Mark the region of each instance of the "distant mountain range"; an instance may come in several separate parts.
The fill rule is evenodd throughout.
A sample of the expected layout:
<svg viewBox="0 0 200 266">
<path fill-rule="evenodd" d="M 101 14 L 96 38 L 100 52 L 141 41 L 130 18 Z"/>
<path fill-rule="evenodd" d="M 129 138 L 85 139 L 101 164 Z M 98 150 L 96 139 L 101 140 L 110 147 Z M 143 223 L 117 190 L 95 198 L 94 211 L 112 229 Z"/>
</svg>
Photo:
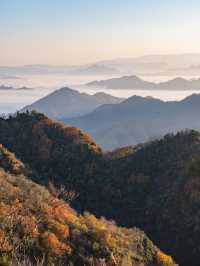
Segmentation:
<svg viewBox="0 0 200 266">
<path fill-rule="evenodd" d="M 32 88 L 25 87 L 25 86 L 17 88 L 15 88 L 11 86 L 0 85 L 0 90 L 32 90 Z"/>
<path fill-rule="evenodd" d="M 118 104 L 109 104 L 101 106 L 92 112 L 78 118 L 64 119 L 64 122 L 78 127 L 91 134 L 98 144 L 99 144 L 106 150 L 129 145 L 133 145 L 159 137 L 169 132 L 176 132 L 176 131 L 188 128 L 193 129 L 200 129 L 200 122 L 199 118 L 200 110 L 200 94 L 194 94 L 181 101 L 166 102 L 149 97 L 143 98 L 144 97 L 135 96 L 131 97 L 124 101 Z"/>
<path fill-rule="evenodd" d="M 123 58 L 93 62 L 89 64 L 77 65 L 53 65 L 39 64 L 19 66 L 12 66 L 8 67 L 4 66 L 0 66 L 0 75 L 12 76 L 19 75 L 51 75 L 55 74 L 74 75 L 129 75 L 133 73 L 139 75 L 150 75 L 190 75 L 194 74 L 196 75 L 200 75 L 200 54 L 165 54 L 161 55 L 149 55 L 137 57 L 129 58 Z"/>
<path fill-rule="evenodd" d="M 114 104 L 119 103 L 125 99 L 115 97 L 108 94 L 102 93 L 102 92 L 91 95 L 84 93 L 80 93 L 77 91 L 66 87 L 55 91 L 52 93 L 30 105 L 23 108 L 21 111 L 31 111 L 33 110 L 44 113 L 50 117 L 55 119 L 78 116 L 88 113 L 92 111 L 96 108 L 103 104 Z"/>
<path fill-rule="evenodd" d="M 88 64 L 77 66 L 67 66 L 63 65 L 59 66 L 45 65 L 29 65 L 12 67 L 8 67 L 0 66 L 0 75 L 5 76 L 6 76 L 10 75 L 11 77 L 15 75 L 53 75 L 57 74 L 72 75 L 111 75 L 120 74 L 120 70 L 113 68 L 115 67 L 107 66 L 102 64 L 98 64 L 94 63 L 95 64 Z"/>
<path fill-rule="evenodd" d="M 113 75 L 121 73 L 116 69 L 113 67 L 103 65 L 99 64 L 93 64 L 91 65 L 85 66 L 77 68 L 71 71 L 69 74 L 80 75 Z"/>
<path fill-rule="evenodd" d="M 114 67 L 114 68 L 119 70 L 124 73 L 135 73 L 148 74 L 146 73 L 152 74 L 154 73 L 167 75 L 171 74 L 176 75 L 180 74 L 187 75 L 189 69 L 189 76 L 193 73 L 198 74 L 200 69 L 191 69 L 195 66 L 200 65 L 200 54 L 196 53 L 187 53 L 185 54 L 163 54 L 147 55 L 138 57 L 128 58 L 122 58 L 98 62 L 98 64 L 102 64 L 106 66 Z"/>
<path fill-rule="evenodd" d="M 13 80 L 17 80 L 22 78 L 16 76 L 12 76 L 2 75 L 4 76 L 0 76 L 1 81 L 2 80 L 6 80 L 8 79 Z"/>
<path fill-rule="evenodd" d="M 0 85 L 0 90 L 11 90 L 16 89 L 11 86 L 8 86 Z"/>
<path fill-rule="evenodd" d="M 156 90 L 200 90 L 200 79 L 193 79 L 189 80 L 182 78 L 179 77 L 165 82 L 155 83 L 146 81 L 134 75 L 130 76 L 124 76 L 119 78 L 115 78 L 104 80 L 90 82 L 86 84 L 86 86 L 95 87 L 101 87 L 109 89 L 142 89 L 149 90 L 147 89 Z"/>
</svg>

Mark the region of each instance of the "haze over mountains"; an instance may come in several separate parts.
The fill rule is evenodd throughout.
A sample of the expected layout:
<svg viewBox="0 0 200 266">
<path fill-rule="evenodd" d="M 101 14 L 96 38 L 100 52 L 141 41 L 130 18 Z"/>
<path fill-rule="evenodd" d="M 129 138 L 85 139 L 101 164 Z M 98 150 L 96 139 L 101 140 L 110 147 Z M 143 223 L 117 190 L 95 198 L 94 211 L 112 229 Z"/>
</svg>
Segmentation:
<svg viewBox="0 0 200 266">
<path fill-rule="evenodd" d="M 91 134 L 98 144 L 100 144 L 103 148 L 107 150 L 129 145 L 133 145 L 159 137 L 170 132 L 174 132 L 188 128 L 193 129 L 200 129 L 200 122 L 199 118 L 200 108 L 200 94 L 194 94 L 181 101 L 167 102 L 149 97 L 145 97 L 133 96 L 122 102 L 114 105 L 110 104 L 101 106 L 89 114 L 76 118 L 68 119 L 64 119 L 65 123 L 76 126 Z"/>
<path fill-rule="evenodd" d="M 96 142 L 102 146 L 105 150 L 109 150 L 115 148 L 142 143 L 151 139 L 158 138 L 170 132 L 175 132 L 186 129 L 200 129 L 199 115 L 200 109 L 200 94 L 194 94 L 180 101 L 171 101 L 165 102 L 156 98 L 148 97 L 133 96 L 127 99 L 118 98 L 104 93 L 98 93 L 91 95 L 67 88 L 61 88 L 30 105 L 23 108 L 20 112 L 29 111 L 35 111 L 43 113 L 47 115 L 51 118 L 61 120 L 68 124 L 73 125 L 82 129 L 86 132 L 92 135 Z M 166 82 L 166 84 L 171 84 L 171 82 Z"/>
<path fill-rule="evenodd" d="M 169 75 L 190 75 L 193 73 L 197 75 L 200 74 L 200 54 L 174 54 L 168 55 L 162 54 L 164 55 L 148 55 L 139 57 L 131 58 L 126 58 L 107 60 L 96 62 L 89 64 L 73 66 L 67 65 L 62 65 L 58 66 L 41 64 L 20 66 L 12 67 L 0 66 L 0 75 L 45 75 L 52 74 L 81 75 L 109 75 L 113 74 L 117 75 L 124 74 L 129 75 L 133 73 L 138 74 L 153 74 L 160 75 L 158 74 Z"/>
<path fill-rule="evenodd" d="M 106 80 L 94 81 L 87 83 L 86 86 L 93 87 L 97 87 L 109 89 L 133 89 L 156 90 L 200 90 L 200 79 L 193 79 L 189 80 L 182 78 L 177 78 L 163 82 L 155 83 L 147 81 L 144 80 L 136 76 L 125 76 L 118 78 L 114 78 Z"/>
<path fill-rule="evenodd" d="M 93 64 L 89 64 L 77 66 L 67 66 L 63 65 L 59 66 L 47 65 L 39 64 L 41 65 L 29 65 L 12 67 L 0 66 L 0 75 L 4 76 L 7 75 L 55 75 L 59 74 L 66 75 L 109 75 L 120 74 L 120 71 L 114 68 L 115 67 L 108 66 L 101 64 L 91 63 Z"/>
<path fill-rule="evenodd" d="M 108 94 L 102 93 L 101 92 L 91 95 L 84 93 L 80 93 L 77 91 L 66 87 L 55 91 L 52 93 L 30 105 L 25 107 L 21 110 L 22 112 L 27 110 L 30 111 L 35 110 L 45 114 L 52 118 L 58 118 L 56 119 L 67 117 L 79 116 L 88 113 L 92 111 L 96 108 L 103 104 L 113 104 L 121 102 L 123 99 L 112 96 Z"/>
<path fill-rule="evenodd" d="M 5 91 L 10 90 L 31 90 L 33 89 L 23 86 L 24 87 L 15 88 L 11 86 L 8 86 L 0 85 L 0 90 L 4 91 L 5 89 Z"/>
<path fill-rule="evenodd" d="M 176 75 L 180 74 L 185 75 L 191 75 L 193 69 L 193 73 L 198 74 L 200 73 L 199 71 L 200 59 L 200 54 L 196 53 L 186 53 L 184 54 L 163 54 L 147 55 L 139 57 L 131 58 L 125 58 L 109 60 L 102 61 L 99 63 L 106 65 L 119 69 L 123 73 L 137 73 L 163 75 Z M 196 71 L 194 73 L 194 67 Z"/>
</svg>

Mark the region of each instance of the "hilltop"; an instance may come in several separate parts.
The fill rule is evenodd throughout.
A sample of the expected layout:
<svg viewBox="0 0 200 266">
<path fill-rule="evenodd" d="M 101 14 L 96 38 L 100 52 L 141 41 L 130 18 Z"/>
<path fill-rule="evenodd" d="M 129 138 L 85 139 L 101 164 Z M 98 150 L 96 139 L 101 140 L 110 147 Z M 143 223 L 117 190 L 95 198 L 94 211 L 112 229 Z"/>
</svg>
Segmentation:
<svg viewBox="0 0 200 266">
<path fill-rule="evenodd" d="M 49 182 L 56 183 L 57 185 L 65 183 L 71 186 L 79 187 L 87 184 L 89 178 L 92 174 L 88 175 L 94 166 L 95 168 L 95 163 L 101 155 L 101 148 L 94 142 L 90 136 L 84 133 L 80 129 L 70 126 L 66 126 L 62 123 L 54 121 L 41 114 L 33 112 L 31 114 L 27 113 L 20 113 L 15 116 L 12 116 L 6 119 L 2 118 L 0 120 L 0 142 L 7 147 L 10 151 L 15 153 L 22 162 L 29 165 L 33 172 L 33 178 L 37 175 L 37 181 L 47 185 Z"/>
</svg>

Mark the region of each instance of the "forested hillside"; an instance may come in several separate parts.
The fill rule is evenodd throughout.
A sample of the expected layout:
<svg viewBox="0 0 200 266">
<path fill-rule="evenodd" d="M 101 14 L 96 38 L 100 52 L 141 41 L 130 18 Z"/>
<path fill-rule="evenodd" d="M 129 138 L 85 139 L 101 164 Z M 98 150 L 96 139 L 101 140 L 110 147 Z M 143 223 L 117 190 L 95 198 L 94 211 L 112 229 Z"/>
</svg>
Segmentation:
<svg viewBox="0 0 200 266">
<path fill-rule="evenodd" d="M 167 256 L 156 247 L 152 243 L 143 232 L 135 228 L 129 229 L 118 227 L 112 222 L 107 221 L 104 219 L 98 219 L 93 215 L 87 213 L 83 215 L 79 215 L 65 203 L 52 195 L 48 190 L 41 186 L 34 183 L 23 175 L 26 170 L 21 162 L 16 159 L 14 155 L 7 150 L 2 146 L 0 146 L 0 247 L 0 265 L 5 266 L 15 265 L 18 266 L 29 266 L 34 265 L 41 266 L 45 265 L 96 266 L 104 265 L 107 266 L 122 265 L 139 266 L 153 266 L 175 265 L 171 257 Z"/>
<path fill-rule="evenodd" d="M 133 147 L 129 147 L 104 154 L 98 145 L 93 142 L 90 137 L 86 135 L 79 130 L 50 120 L 44 116 L 36 113 L 29 114 L 27 113 L 0 120 L 0 142 L 16 154 L 23 162 L 26 167 L 27 175 L 38 183 L 45 184 L 53 194 L 71 203 L 74 208 L 80 212 L 89 211 L 99 217 L 103 216 L 109 219 L 114 219 L 118 224 L 129 227 L 137 226 L 146 232 L 160 248 L 174 257 L 177 262 L 184 266 L 197 266 L 200 258 L 199 226 L 200 214 L 199 210 L 200 202 L 200 132 L 190 131 L 181 132 L 175 135 L 170 134 L 161 139 Z"/>
<path fill-rule="evenodd" d="M 106 200 L 105 209 L 105 215 L 109 218 L 109 214 L 121 224 L 126 224 L 126 226 L 134 225 L 138 226 L 146 231 L 160 247 L 174 256 L 181 265 L 198 265 L 200 250 L 199 235 L 200 231 L 199 227 L 200 215 L 199 209 L 200 205 L 200 134 L 195 131 L 188 131 L 173 135 L 167 135 L 162 139 L 145 145 L 136 152 L 120 159 L 116 158 L 111 160 L 111 174 L 107 184 L 103 185 L 110 188 L 104 193 L 99 201 Z M 112 209 L 107 208 L 108 204 L 112 205 Z"/>
<path fill-rule="evenodd" d="M 15 117 L 11 117 L 7 119 L 0 119 L 0 142 L 17 155 L 23 162 L 29 166 L 30 170 L 30 174 L 35 180 L 34 173 L 37 173 L 37 181 L 47 185 L 50 182 L 57 184 L 64 184 L 73 187 L 80 187 L 84 185 L 88 178 L 88 175 L 91 175 L 96 161 L 101 154 L 101 148 L 91 139 L 89 135 L 85 134 L 80 130 L 74 127 L 68 126 L 51 120 L 42 114 L 34 113 L 19 114 Z"/>
</svg>

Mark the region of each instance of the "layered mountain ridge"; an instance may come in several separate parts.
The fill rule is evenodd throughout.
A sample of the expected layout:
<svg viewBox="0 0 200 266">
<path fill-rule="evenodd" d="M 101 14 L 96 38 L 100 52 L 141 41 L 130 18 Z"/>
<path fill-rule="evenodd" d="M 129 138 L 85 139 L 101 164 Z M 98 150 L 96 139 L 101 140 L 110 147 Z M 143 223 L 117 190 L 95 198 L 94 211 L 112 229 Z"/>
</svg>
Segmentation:
<svg viewBox="0 0 200 266">
<path fill-rule="evenodd" d="M 124 90 L 128 89 L 143 90 L 171 90 L 175 91 L 180 90 L 200 90 L 200 79 L 191 79 L 189 80 L 179 77 L 166 81 L 157 83 L 153 82 L 146 81 L 139 77 L 134 75 L 130 76 L 124 76 L 117 78 L 113 78 L 105 80 L 98 80 L 87 83 L 86 86 L 93 87 L 97 87 L 117 90 L 118 89 Z"/>
<path fill-rule="evenodd" d="M 200 94 L 193 94 L 180 101 L 173 101 L 165 102 L 161 100 L 150 97 L 133 96 L 118 104 L 114 105 L 104 105 L 99 107 L 91 113 L 77 118 L 67 119 L 63 119 L 64 122 L 78 127 L 87 132 L 101 145 L 103 149 L 108 150 L 129 145 L 133 145 L 161 137 L 170 132 L 176 132 L 180 130 L 191 129 L 200 130 L 199 116 L 200 108 Z"/>
</svg>

